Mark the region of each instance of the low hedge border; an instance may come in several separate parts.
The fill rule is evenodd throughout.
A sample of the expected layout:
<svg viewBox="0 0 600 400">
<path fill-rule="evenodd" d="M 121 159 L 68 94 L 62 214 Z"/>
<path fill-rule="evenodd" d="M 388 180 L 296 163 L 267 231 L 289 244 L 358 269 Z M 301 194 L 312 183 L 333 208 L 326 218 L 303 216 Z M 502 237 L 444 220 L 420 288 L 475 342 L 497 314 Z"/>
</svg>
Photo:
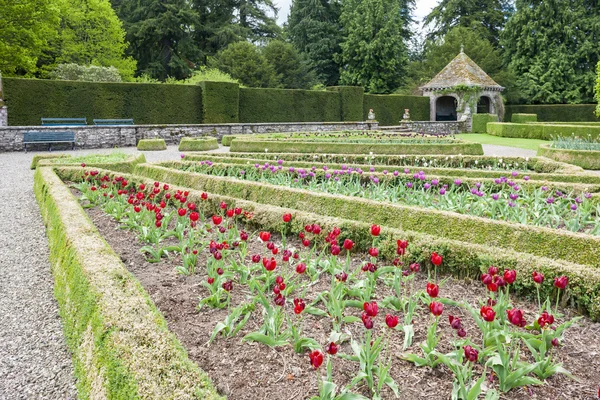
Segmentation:
<svg viewBox="0 0 600 400">
<path fill-rule="evenodd" d="M 86 166 L 91 167 L 108 169 L 125 173 L 132 173 L 134 165 L 147 162 L 144 154 L 139 154 L 137 155 L 132 155 L 120 162 L 102 163 L 86 162 Z M 37 163 L 37 167 L 64 165 L 80 165 L 80 162 L 69 162 L 68 157 L 62 157 L 58 159 L 53 158 L 49 158 L 40 159 Z"/>
<path fill-rule="evenodd" d="M 590 170 L 600 170 L 600 151 L 582 150 L 576 150 L 552 148 L 551 145 L 540 145 L 537 154 L 540 156 L 548 157 L 557 161 L 568 163 Z"/>
<path fill-rule="evenodd" d="M 471 132 L 476 133 L 485 133 L 487 129 L 486 127 L 488 122 L 498 122 L 498 116 L 495 114 L 474 114 L 472 120 L 472 127 Z"/>
<path fill-rule="evenodd" d="M 140 151 L 156 151 L 165 150 L 168 148 L 164 139 L 140 139 L 137 145 L 137 149 Z"/>
<path fill-rule="evenodd" d="M 106 243 L 71 193 L 69 189 L 49 167 L 36 169 L 34 189 L 47 230 L 52 268 L 55 281 L 55 295 L 58 301 L 66 338 L 73 355 L 79 398 L 146 399 L 220 399 L 207 376 L 187 356 L 186 351 L 167 327 L 166 322 L 138 281 L 127 270 L 120 259 Z M 73 172 L 81 178 L 81 168 L 70 167 Z"/>
<path fill-rule="evenodd" d="M 191 138 L 185 137 L 181 139 L 179 144 L 178 151 L 206 151 L 211 150 L 218 149 L 218 143 L 216 138 L 208 137 L 203 137 Z"/>
<path fill-rule="evenodd" d="M 223 135 L 221 141 L 221 145 L 229 147 L 231 144 L 232 140 L 236 138 L 236 136 L 232 135 Z"/>
<path fill-rule="evenodd" d="M 149 164 L 138 164 L 134 170 L 134 174 L 193 188 L 201 188 L 206 191 L 256 202 L 287 208 L 295 208 L 302 211 L 320 210 L 319 214 L 342 218 L 351 214 L 355 220 L 435 235 L 448 239 L 459 240 L 475 244 L 488 245 L 549 258 L 600 267 L 600 237 L 546 228 L 529 226 L 458 214 L 444 211 L 373 201 L 360 198 L 322 193 L 273 185 L 187 172 Z"/>
<path fill-rule="evenodd" d="M 516 123 L 525 123 L 536 122 L 538 121 L 537 114 L 514 113 L 511 117 L 511 122 Z"/>
<path fill-rule="evenodd" d="M 57 158 L 68 158 L 72 156 L 65 154 L 39 154 L 34 156 L 30 165 L 30 169 L 36 169 L 38 165 L 41 161 L 49 160 Z"/>
<path fill-rule="evenodd" d="M 552 182 L 571 183 L 578 186 L 587 184 L 596 185 L 600 185 L 600 176 L 589 174 L 590 175 L 576 174 L 569 175 L 563 174 L 551 174 L 531 172 L 519 172 L 519 177 L 515 178 L 511 177 L 510 171 L 493 171 L 470 169 L 419 167 L 421 166 L 412 167 L 388 165 L 373 166 L 376 172 L 382 172 L 387 170 L 389 174 L 396 170 L 403 174 L 404 168 L 409 168 L 411 175 L 422 170 L 427 176 L 431 175 L 450 177 L 454 178 L 495 179 L 501 176 L 505 176 L 521 184 L 526 182 L 522 179 L 525 176 L 529 176 L 529 182 Z M 256 163 L 263 164 L 266 159 L 230 157 L 226 154 L 212 155 L 208 158 L 207 155 L 186 154 L 185 161 L 202 161 L 209 160 L 216 163 L 223 163 L 243 165 L 252 165 Z M 315 162 L 293 161 L 291 166 L 309 169 L 313 166 L 320 168 L 325 165 L 331 169 L 341 169 L 344 164 Z M 351 167 L 358 167 L 363 169 L 367 174 L 372 165 L 364 164 L 357 164 L 351 163 Z M 268 162 L 272 163 L 277 161 L 269 158 Z"/>
<path fill-rule="evenodd" d="M 554 124 L 514 123 L 487 123 L 487 133 L 494 136 L 518 138 L 525 138 L 547 140 L 552 140 L 557 136 L 568 136 L 572 134 L 579 136 L 590 136 L 594 138 L 600 137 L 600 125 L 570 125 L 567 123 Z"/>
<path fill-rule="evenodd" d="M 230 152 L 276 152 L 309 153 L 366 154 L 372 153 L 379 154 L 449 154 L 483 155 L 483 149 L 481 144 L 466 142 L 443 144 L 366 144 L 335 142 L 328 143 L 324 142 L 279 141 L 257 140 L 246 140 L 241 138 L 237 138 L 231 142 L 230 148 Z"/>
<path fill-rule="evenodd" d="M 526 277 L 515 288 L 521 295 L 532 296 L 536 289 L 536 285 L 531 278 L 533 270 L 544 273 L 549 279 L 554 276 L 565 275 L 569 277 L 568 297 L 562 300 L 585 312 L 595 320 L 600 320 L 600 271 L 577 264 L 549 259 L 509 250 L 445 239 L 426 234 L 393 228 L 384 224 L 380 236 L 381 240 L 379 246 L 383 257 L 389 260 L 395 258 L 396 239 L 409 240 L 408 256 L 430 268 L 429 256 L 433 250 L 443 255 L 444 261 L 437 271 L 444 273 L 450 273 L 460 278 L 478 279 L 481 273 L 493 264 L 500 268 L 515 269 L 520 276 Z M 254 213 L 250 223 L 258 229 L 276 231 L 281 230 L 281 215 L 288 212 L 293 213 L 290 231 L 296 233 L 302 231 L 305 225 L 317 222 L 327 231 L 337 226 L 342 229 L 341 241 L 348 237 L 353 240 L 357 249 L 364 251 L 371 247 L 370 223 L 325 216 L 309 212 L 263 204 L 210 192 L 207 201 L 201 199 L 201 191 L 184 186 L 171 185 L 172 190 L 189 190 L 188 200 L 193 202 L 206 213 L 214 213 L 220 211 L 219 205 L 223 201 Z M 80 171 L 70 168 L 64 168 L 57 171 L 64 179 L 73 180 L 81 179 Z M 123 175 L 129 182 L 145 183 L 147 188 L 151 188 L 154 180 L 136 175 Z M 541 287 L 543 297 L 551 293 L 552 285 L 548 284 Z M 116 173 L 109 171 L 99 171 L 114 177 Z"/>
</svg>

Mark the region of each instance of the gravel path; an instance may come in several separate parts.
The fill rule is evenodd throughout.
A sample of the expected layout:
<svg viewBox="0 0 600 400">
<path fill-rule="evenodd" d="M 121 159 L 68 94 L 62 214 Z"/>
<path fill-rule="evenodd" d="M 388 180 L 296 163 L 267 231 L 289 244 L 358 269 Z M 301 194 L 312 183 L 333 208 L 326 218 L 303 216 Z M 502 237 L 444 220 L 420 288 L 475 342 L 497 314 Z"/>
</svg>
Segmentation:
<svg viewBox="0 0 600 400">
<path fill-rule="evenodd" d="M 512 147 L 493 145 L 483 144 L 484 155 L 488 156 L 519 157 L 536 157 L 536 151 Z"/>
</svg>

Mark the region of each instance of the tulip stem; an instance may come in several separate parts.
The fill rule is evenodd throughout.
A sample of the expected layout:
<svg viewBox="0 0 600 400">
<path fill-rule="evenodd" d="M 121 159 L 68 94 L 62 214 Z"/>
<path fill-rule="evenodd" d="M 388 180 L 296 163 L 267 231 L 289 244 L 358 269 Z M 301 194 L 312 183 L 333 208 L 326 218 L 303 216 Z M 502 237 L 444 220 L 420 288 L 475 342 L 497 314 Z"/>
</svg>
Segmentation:
<svg viewBox="0 0 600 400">
<path fill-rule="evenodd" d="M 542 312 L 540 296 L 540 292 L 539 285 L 536 285 L 537 297 L 538 303 L 538 307 L 540 311 L 540 313 Z"/>
<path fill-rule="evenodd" d="M 555 313 L 558 313 L 558 308 L 560 296 L 560 292 L 561 292 L 559 288 L 558 290 L 555 308 Z"/>
</svg>

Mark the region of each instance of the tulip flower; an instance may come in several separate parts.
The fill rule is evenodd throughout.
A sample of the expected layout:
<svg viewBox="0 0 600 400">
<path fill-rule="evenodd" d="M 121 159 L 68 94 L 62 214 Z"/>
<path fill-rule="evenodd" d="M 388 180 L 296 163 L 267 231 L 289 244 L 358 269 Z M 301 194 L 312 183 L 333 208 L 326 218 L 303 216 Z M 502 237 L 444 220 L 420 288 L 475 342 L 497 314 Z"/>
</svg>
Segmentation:
<svg viewBox="0 0 600 400">
<path fill-rule="evenodd" d="M 428 294 L 431 298 L 435 298 L 438 296 L 439 290 L 439 286 L 436 284 L 435 284 L 428 282 L 426 288 Z"/>
<path fill-rule="evenodd" d="M 268 242 L 269 241 L 271 236 L 270 232 L 260 232 L 259 235 L 260 239 L 264 242 Z"/>
<path fill-rule="evenodd" d="M 480 314 L 485 321 L 489 322 L 493 322 L 495 318 L 496 314 L 496 313 L 491 306 L 482 306 L 480 310 Z"/>
<path fill-rule="evenodd" d="M 495 276 L 499 272 L 498 268 L 494 266 L 490 266 L 488 269 L 488 274 L 492 276 Z"/>
<path fill-rule="evenodd" d="M 361 318 L 365 327 L 365 328 L 369 330 L 373 328 L 374 324 L 374 323 L 371 317 L 365 312 L 363 312 L 361 316 Z"/>
<path fill-rule="evenodd" d="M 516 279 L 516 271 L 514 270 L 505 270 L 504 275 L 504 280 L 505 280 L 507 284 L 513 284 Z"/>
<path fill-rule="evenodd" d="M 540 328 L 544 328 L 547 325 L 552 325 L 554 322 L 554 317 L 551 315 L 546 311 L 544 311 L 538 319 L 538 323 L 540 327 Z"/>
<path fill-rule="evenodd" d="M 278 306 L 283 307 L 285 304 L 285 298 L 283 295 L 279 294 L 277 294 L 274 300 L 274 303 Z"/>
<path fill-rule="evenodd" d="M 376 317 L 378 312 L 378 307 L 377 302 L 374 301 L 370 302 L 365 302 L 363 305 L 364 312 L 369 316 L 372 317 Z"/>
<path fill-rule="evenodd" d="M 134 206 L 134 211 L 137 213 L 141 212 L 141 207 L 139 206 Z"/>
<path fill-rule="evenodd" d="M 331 355 L 335 355 L 339 349 L 339 346 L 337 345 L 333 342 L 331 342 L 328 346 L 326 350 L 327 353 Z"/>
<path fill-rule="evenodd" d="M 354 244 L 352 240 L 348 239 L 345 239 L 343 245 L 344 249 L 347 249 L 345 250 L 350 251 L 353 247 Z"/>
<path fill-rule="evenodd" d="M 378 257 L 379 253 L 378 249 L 376 248 L 370 248 L 369 251 L 368 250 L 370 256 L 374 257 Z"/>
<path fill-rule="evenodd" d="M 470 346 L 469 347 L 468 345 L 463 347 L 464 351 L 464 355 L 467 360 L 474 363 L 477 362 L 478 358 L 478 351 Z"/>
<path fill-rule="evenodd" d="M 393 316 L 389 314 L 387 314 L 385 319 L 387 326 L 391 329 L 395 328 L 398 324 L 399 321 L 398 316 Z"/>
<path fill-rule="evenodd" d="M 554 286 L 561 290 L 564 290 L 568 284 L 568 277 L 564 276 L 559 276 L 561 277 L 556 277 L 554 280 Z"/>
<path fill-rule="evenodd" d="M 207 280 L 208 284 L 212 285 L 214 282 L 216 280 L 212 277 L 208 277 Z"/>
<path fill-rule="evenodd" d="M 449 322 L 452 328 L 456 330 L 459 330 L 462 326 L 461 320 L 457 317 L 450 315 L 449 318 Z"/>
<path fill-rule="evenodd" d="M 187 212 L 185 209 L 181 208 L 179 208 L 178 211 L 178 215 L 181 217 L 185 216 Z"/>
<path fill-rule="evenodd" d="M 247 240 L 249 236 L 246 232 L 242 231 L 240 233 L 240 240 L 244 241 L 248 241 Z"/>
<path fill-rule="evenodd" d="M 558 342 L 558 338 L 553 338 L 551 342 L 552 346 L 557 347 L 560 345 L 559 340 Z M 599 399 L 600 397 L 600 388 L 599 390 Z"/>
<path fill-rule="evenodd" d="M 252 262 L 256 263 L 260 262 L 261 258 L 261 256 L 257 254 L 252 256 Z"/>
<path fill-rule="evenodd" d="M 227 209 L 227 205 L 223 200 L 220 204 L 220 208 L 224 210 Z"/>
<path fill-rule="evenodd" d="M 347 273 L 343 272 L 336 274 L 335 277 L 338 281 L 342 282 L 346 282 L 346 281 L 348 277 Z"/>
<path fill-rule="evenodd" d="M 212 218 L 213 224 L 216 225 L 220 225 L 222 221 L 222 217 L 218 215 L 213 215 Z"/>
<path fill-rule="evenodd" d="M 234 211 L 233 209 L 230 209 L 226 210 L 226 215 L 228 218 L 232 218 L 234 215 Z"/>
<path fill-rule="evenodd" d="M 430 312 L 436 317 L 439 317 L 443 312 L 443 308 L 444 310 L 443 304 L 438 302 L 431 302 L 429 305 Z"/>
<path fill-rule="evenodd" d="M 314 369 L 316 370 L 322 365 L 324 358 L 324 357 L 323 353 L 319 350 L 313 350 L 313 351 L 309 353 L 309 356 L 310 362 Z"/>
<path fill-rule="evenodd" d="M 334 244 L 334 245 L 331 246 L 331 254 L 335 256 L 339 255 L 341 250 L 340 247 Z"/>
<path fill-rule="evenodd" d="M 526 322 L 523 317 L 523 311 L 518 309 L 508 309 L 507 312 L 508 319 L 510 323 L 516 326 L 522 327 L 526 327 Z"/>
<path fill-rule="evenodd" d="M 305 273 L 307 267 L 306 266 L 304 263 L 299 263 L 296 267 L 296 271 L 298 274 L 302 274 Z"/>
<path fill-rule="evenodd" d="M 231 281 L 227 281 L 223 283 L 222 286 L 223 289 L 228 292 L 232 290 L 233 286 L 233 282 Z"/>
<path fill-rule="evenodd" d="M 321 229 L 320 225 L 317 224 L 313 224 L 312 229 L 312 233 L 315 235 L 319 235 L 321 233 Z"/>
<path fill-rule="evenodd" d="M 290 222 L 292 218 L 292 214 L 291 213 L 287 213 L 285 214 L 284 214 L 282 218 L 285 223 L 289 223 Z"/>
<path fill-rule="evenodd" d="M 540 284 L 542 284 L 544 280 L 544 275 L 535 271 L 532 274 L 533 279 L 535 283 Z"/>
<path fill-rule="evenodd" d="M 305 308 L 305 304 L 303 300 L 301 299 L 296 298 L 293 300 L 294 308 L 294 313 L 296 314 L 300 314 Z"/>
<path fill-rule="evenodd" d="M 378 236 L 380 235 L 380 231 L 381 229 L 379 225 L 372 224 L 374 225 L 371 226 L 371 235 L 374 236 Z"/>
<path fill-rule="evenodd" d="M 268 271 L 273 271 L 276 267 L 276 262 L 274 258 L 272 257 L 270 260 L 266 257 L 262 259 L 262 261 L 264 268 Z"/>
<path fill-rule="evenodd" d="M 493 283 L 493 276 L 489 274 L 483 274 L 481 278 L 482 283 L 487 286 Z"/>
<path fill-rule="evenodd" d="M 439 255 L 435 252 L 433 252 L 431 256 L 431 261 L 433 265 L 437 267 L 438 266 L 442 264 L 443 259 L 441 255 Z"/>
</svg>

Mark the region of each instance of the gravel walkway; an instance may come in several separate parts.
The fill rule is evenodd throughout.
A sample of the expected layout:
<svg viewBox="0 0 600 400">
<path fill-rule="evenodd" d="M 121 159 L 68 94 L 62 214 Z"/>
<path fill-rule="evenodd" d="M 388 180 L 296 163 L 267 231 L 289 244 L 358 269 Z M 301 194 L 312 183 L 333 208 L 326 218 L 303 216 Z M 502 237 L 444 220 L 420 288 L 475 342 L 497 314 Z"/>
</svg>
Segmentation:
<svg viewBox="0 0 600 400">
<path fill-rule="evenodd" d="M 535 157 L 537 152 L 534 150 L 530 150 L 512 147 L 493 145 L 483 144 L 484 155 L 489 156 L 515 157 Z"/>
</svg>

